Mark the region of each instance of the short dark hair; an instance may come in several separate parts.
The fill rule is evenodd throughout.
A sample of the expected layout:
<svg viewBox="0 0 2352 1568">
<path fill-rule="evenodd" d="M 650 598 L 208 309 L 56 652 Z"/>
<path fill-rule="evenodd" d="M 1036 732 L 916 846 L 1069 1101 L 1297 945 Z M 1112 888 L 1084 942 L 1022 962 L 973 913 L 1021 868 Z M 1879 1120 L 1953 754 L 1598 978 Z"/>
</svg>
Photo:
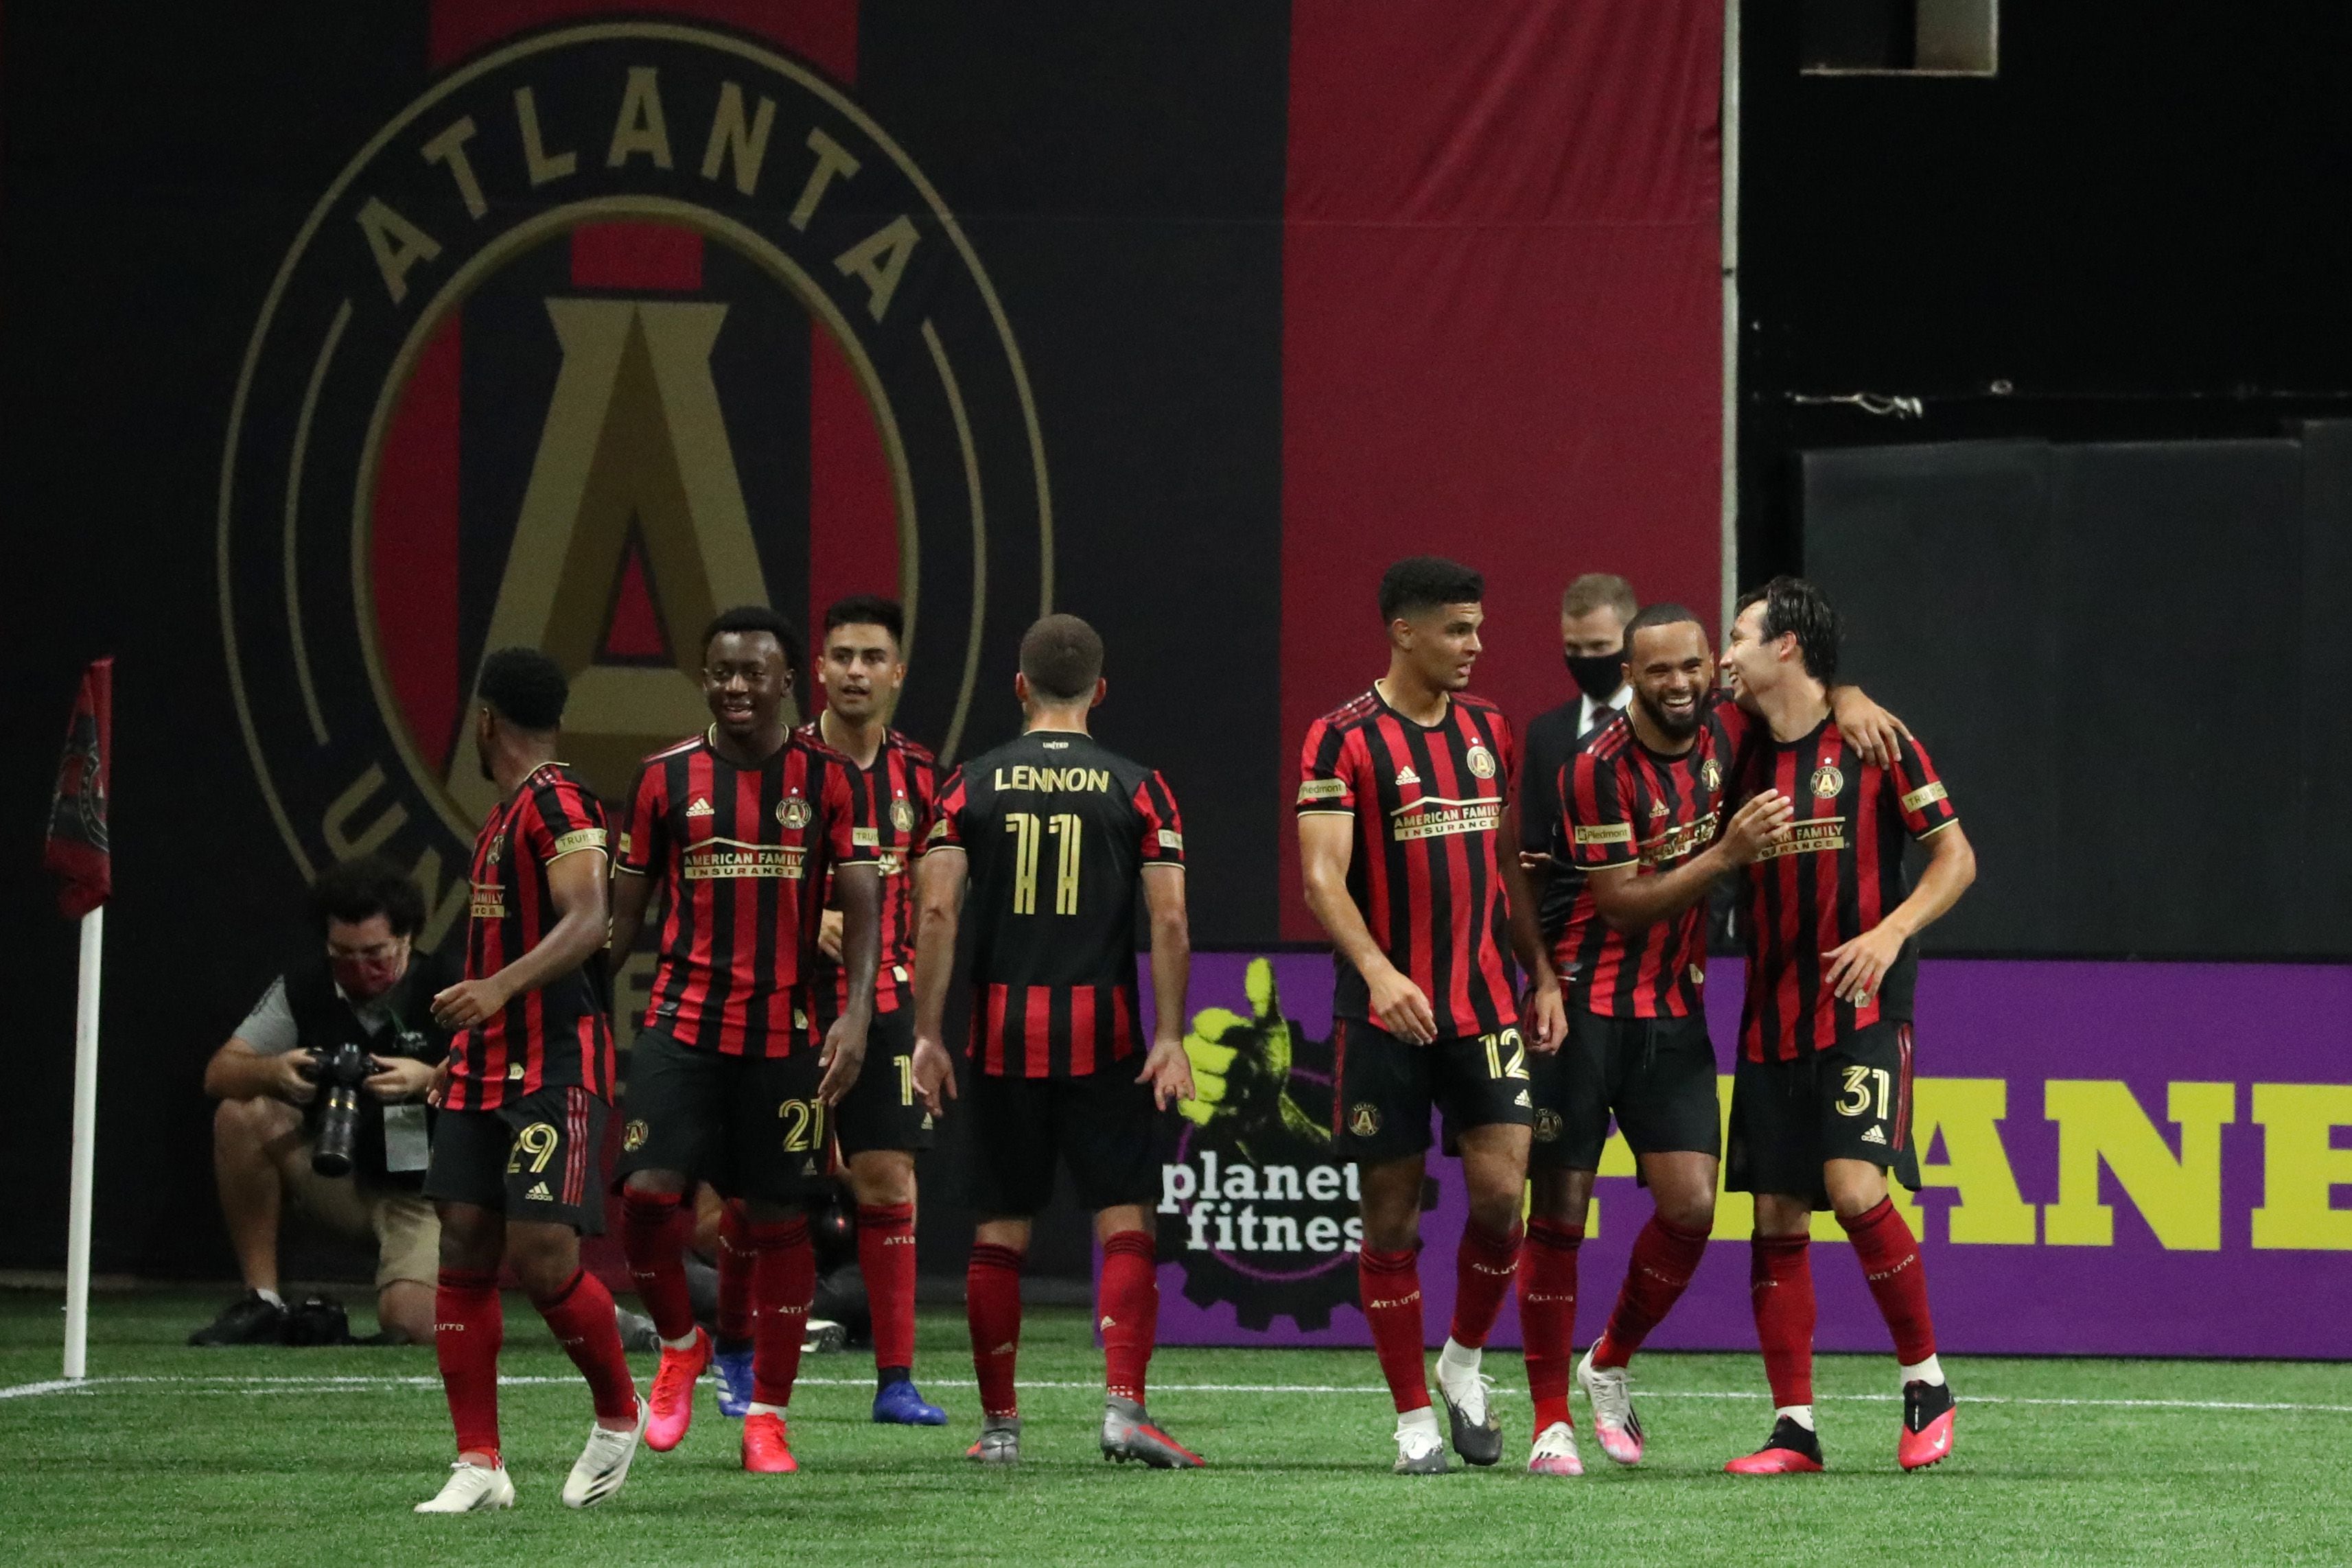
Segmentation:
<svg viewBox="0 0 2352 1568">
<path fill-rule="evenodd" d="M 855 595 L 836 601 L 824 613 L 823 628 L 825 634 L 844 624 L 877 624 L 888 632 L 894 644 L 903 645 L 905 619 L 902 606 L 896 601 L 874 595 Z"/>
<path fill-rule="evenodd" d="M 1760 601 L 1765 607 L 1761 629 L 1762 639 L 1770 642 L 1784 634 L 1794 633 L 1806 674 L 1826 685 L 1835 680 L 1843 635 L 1839 615 L 1821 590 L 1807 580 L 1784 574 L 1740 596 L 1735 610 L 1735 617 Z"/>
<path fill-rule="evenodd" d="M 1705 626 L 1694 612 L 1678 604 L 1668 602 L 1651 605 L 1639 611 L 1624 624 L 1622 647 L 1626 659 L 1631 662 L 1635 632 L 1643 629 L 1687 622 L 1699 625 L 1705 638 Z"/>
<path fill-rule="evenodd" d="M 536 734 L 559 729 L 568 698 L 568 681 L 560 664 L 540 650 L 518 646 L 498 650 L 484 659 L 477 688 L 480 699 L 515 727 Z"/>
<path fill-rule="evenodd" d="M 1025 632 L 1019 649 L 1020 669 L 1034 695 L 1047 701 L 1071 702 L 1090 696 L 1101 674 L 1105 650 L 1101 637 L 1086 621 L 1074 615 L 1056 613 L 1041 618 Z"/>
<path fill-rule="evenodd" d="M 308 903 L 313 921 L 322 936 L 331 920 L 354 925 L 382 914 L 395 936 L 413 936 L 421 930 L 425 915 L 425 896 L 415 882 L 387 858 L 378 854 L 365 854 L 341 861 L 324 869 L 311 887 Z"/>
<path fill-rule="evenodd" d="M 744 604 L 723 611 L 715 617 L 706 630 L 701 645 L 706 658 L 710 643 L 721 633 L 767 632 L 775 638 L 796 686 L 804 674 L 804 655 L 798 629 L 790 619 L 769 605 Z"/>
<path fill-rule="evenodd" d="M 1482 601 L 1484 579 L 1480 573 L 1450 559 L 1426 556 L 1408 558 L 1395 562 L 1383 573 L 1378 599 L 1383 624 L 1417 612 L 1453 603 Z"/>
</svg>

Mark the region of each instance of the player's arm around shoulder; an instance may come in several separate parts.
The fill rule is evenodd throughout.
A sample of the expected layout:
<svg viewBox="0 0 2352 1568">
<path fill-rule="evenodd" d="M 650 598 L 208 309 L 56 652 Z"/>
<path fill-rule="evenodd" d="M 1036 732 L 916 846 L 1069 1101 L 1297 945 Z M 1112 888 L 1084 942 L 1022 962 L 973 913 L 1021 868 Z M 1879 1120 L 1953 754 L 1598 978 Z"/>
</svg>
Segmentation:
<svg viewBox="0 0 2352 1568">
<path fill-rule="evenodd" d="M 1872 930 L 1825 953 L 1825 980 L 1840 998 L 1862 1003 L 1874 994 L 1908 941 L 1954 906 L 1976 877 L 1976 857 L 1944 785 L 1921 747 L 1906 734 L 1899 742 L 1894 764 L 1884 770 L 1882 788 L 1891 796 L 1908 832 L 1925 844 L 1928 861 L 1912 892 Z"/>
</svg>

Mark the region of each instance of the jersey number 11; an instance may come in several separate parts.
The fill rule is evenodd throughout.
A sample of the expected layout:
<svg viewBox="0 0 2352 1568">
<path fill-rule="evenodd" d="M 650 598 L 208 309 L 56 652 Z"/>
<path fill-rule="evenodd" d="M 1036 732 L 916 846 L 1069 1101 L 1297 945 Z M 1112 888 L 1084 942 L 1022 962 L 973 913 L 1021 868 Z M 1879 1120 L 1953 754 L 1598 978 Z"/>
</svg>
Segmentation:
<svg viewBox="0 0 2352 1568">
<path fill-rule="evenodd" d="M 1007 815 L 1004 830 L 1015 836 L 1013 911 L 1016 915 L 1037 914 L 1038 872 L 1042 838 L 1049 833 L 1058 839 L 1054 914 L 1072 916 L 1077 913 L 1082 837 L 1080 819 L 1076 813 L 1058 813 L 1046 820 L 1034 813 L 1017 812 Z"/>
</svg>

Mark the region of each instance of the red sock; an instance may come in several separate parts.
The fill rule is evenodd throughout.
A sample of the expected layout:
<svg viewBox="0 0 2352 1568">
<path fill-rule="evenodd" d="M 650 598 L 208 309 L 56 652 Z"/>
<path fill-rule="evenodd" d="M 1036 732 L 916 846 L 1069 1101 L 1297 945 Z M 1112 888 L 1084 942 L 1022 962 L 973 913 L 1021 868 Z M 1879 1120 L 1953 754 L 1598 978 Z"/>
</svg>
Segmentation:
<svg viewBox="0 0 2352 1568">
<path fill-rule="evenodd" d="M 1022 1319 L 1020 1280 L 1024 1256 L 1023 1251 L 994 1244 L 976 1243 L 971 1251 L 967 1270 L 967 1311 L 974 1365 L 985 1416 L 1011 1416 L 1017 1413 L 1014 1372 Z"/>
<path fill-rule="evenodd" d="M 789 1405 L 801 1358 L 807 1320 L 814 1294 L 816 1270 L 805 1220 L 798 1218 L 782 1221 L 751 1221 L 748 1227 L 754 1255 L 752 1291 L 754 1301 L 753 1403 L 782 1408 Z"/>
<path fill-rule="evenodd" d="M 582 1268 L 551 1299 L 533 1301 L 535 1307 L 588 1383 L 598 1417 L 633 1420 L 637 1413 L 636 1391 L 617 1328 L 613 1298 L 600 1280 Z"/>
<path fill-rule="evenodd" d="M 1493 1237 L 1473 1222 L 1466 1224 L 1457 1250 L 1455 1299 L 1449 1337 L 1465 1348 L 1482 1348 L 1493 1327 L 1515 1276 L 1523 1231 L 1516 1223 L 1503 1238 Z"/>
<path fill-rule="evenodd" d="M 1108 1394 L 1113 1396 L 1144 1402 L 1147 1368 L 1155 1344 L 1159 1295 L 1153 1236 L 1142 1231 L 1119 1231 L 1105 1240 L 1097 1314 L 1106 1355 Z"/>
<path fill-rule="evenodd" d="M 1857 1218 L 1840 1218 L 1864 1269 L 1867 1283 L 1894 1337 L 1899 1363 L 1908 1365 L 1925 1362 L 1937 1352 L 1922 1263 L 1912 1231 L 1889 1197 Z"/>
<path fill-rule="evenodd" d="M 916 1273 L 914 1212 L 911 1204 L 858 1207 L 856 1212 L 857 1254 L 871 1312 L 875 1362 L 877 1370 L 911 1368 L 914 1351 L 914 1291 Z"/>
<path fill-rule="evenodd" d="M 459 1451 L 499 1455 L 498 1364 L 503 1333 L 502 1306 L 496 1274 L 443 1269 L 439 1271 L 436 1304 L 436 1351 Z"/>
<path fill-rule="evenodd" d="M 1807 1406 L 1812 1403 L 1811 1365 L 1816 1301 L 1809 1263 L 1809 1237 L 1801 1236 L 1753 1238 L 1751 1248 L 1751 1296 L 1760 1347 L 1776 1406 Z"/>
<path fill-rule="evenodd" d="M 1597 1367 L 1622 1367 L 1680 1297 L 1705 1256 L 1708 1234 L 1673 1226 L 1654 1213 L 1635 1240 L 1624 1281 L 1601 1340 L 1595 1345 L 1592 1359 Z"/>
<path fill-rule="evenodd" d="M 1431 1402 L 1426 1385 L 1422 1300 L 1415 1249 L 1381 1253 L 1366 1247 L 1358 1253 L 1360 1300 L 1371 1333 L 1381 1370 L 1399 1414 L 1427 1407 Z"/>
<path fill-rule="evenodd" d="M 1555 1423 L 1572 1424 L 1569 1394 L 1576 1308 L 1579 1250 L 1583 1231 L 1555 1220 L 1538 1218 L 1528 1224 L 1525 1253 L 1517 1277 L 1526 1371 L 1534 1406 L 1534 1429 L 1538 1435 Z"/>
<path fill-rule="evenodd" d="M 740 1199 L 730 1199 L 723 1205 L 717 1246 L 718 1300 L 717 1335 L 722 1343 L 739 1346 L 752 1338 L 751 1277 L 754 1262 L 748 1219 Z"/>
<path fill-rule="evenodd" d="M 625 1190 L 623 1196 L 623 1248 L 638 1294 L 658 1333 L 666 1340 L 679 1340 L 695 1333 L 695 1320 L 683 1262 L 686 1220 L 679 1195 Z"/>
</svg>

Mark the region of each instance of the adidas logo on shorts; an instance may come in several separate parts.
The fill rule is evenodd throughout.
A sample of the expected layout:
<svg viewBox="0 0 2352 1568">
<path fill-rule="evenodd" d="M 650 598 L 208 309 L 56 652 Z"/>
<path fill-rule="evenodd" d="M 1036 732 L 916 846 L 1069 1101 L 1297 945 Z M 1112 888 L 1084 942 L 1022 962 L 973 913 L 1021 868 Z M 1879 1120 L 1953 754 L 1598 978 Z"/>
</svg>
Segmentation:
<svg viewBox="0 0 2352 1568">
<path fill-rule="evenodd" d="M 1864 1131 L 1860 1141 L 1885 1145 L 1886 1139 L 1880 1127 L 1874 1124 Z"/>
<path fill-rule="evenodd" d="M 534 1184 L 525 1196 L 527 1201 L 540 1201 L 550 1202 L 553 1201 L 552 1195 L 546 1183 L 542 1181 Z"/>
<path fill-rule="evenodd" d="M 1521 1107 L 1531 1107 L 1531 1102 L 1527 1090 L 1521 1090 L 1516 1096 L 1514 1102 L 1515 1105 Z"/>
</svg>

